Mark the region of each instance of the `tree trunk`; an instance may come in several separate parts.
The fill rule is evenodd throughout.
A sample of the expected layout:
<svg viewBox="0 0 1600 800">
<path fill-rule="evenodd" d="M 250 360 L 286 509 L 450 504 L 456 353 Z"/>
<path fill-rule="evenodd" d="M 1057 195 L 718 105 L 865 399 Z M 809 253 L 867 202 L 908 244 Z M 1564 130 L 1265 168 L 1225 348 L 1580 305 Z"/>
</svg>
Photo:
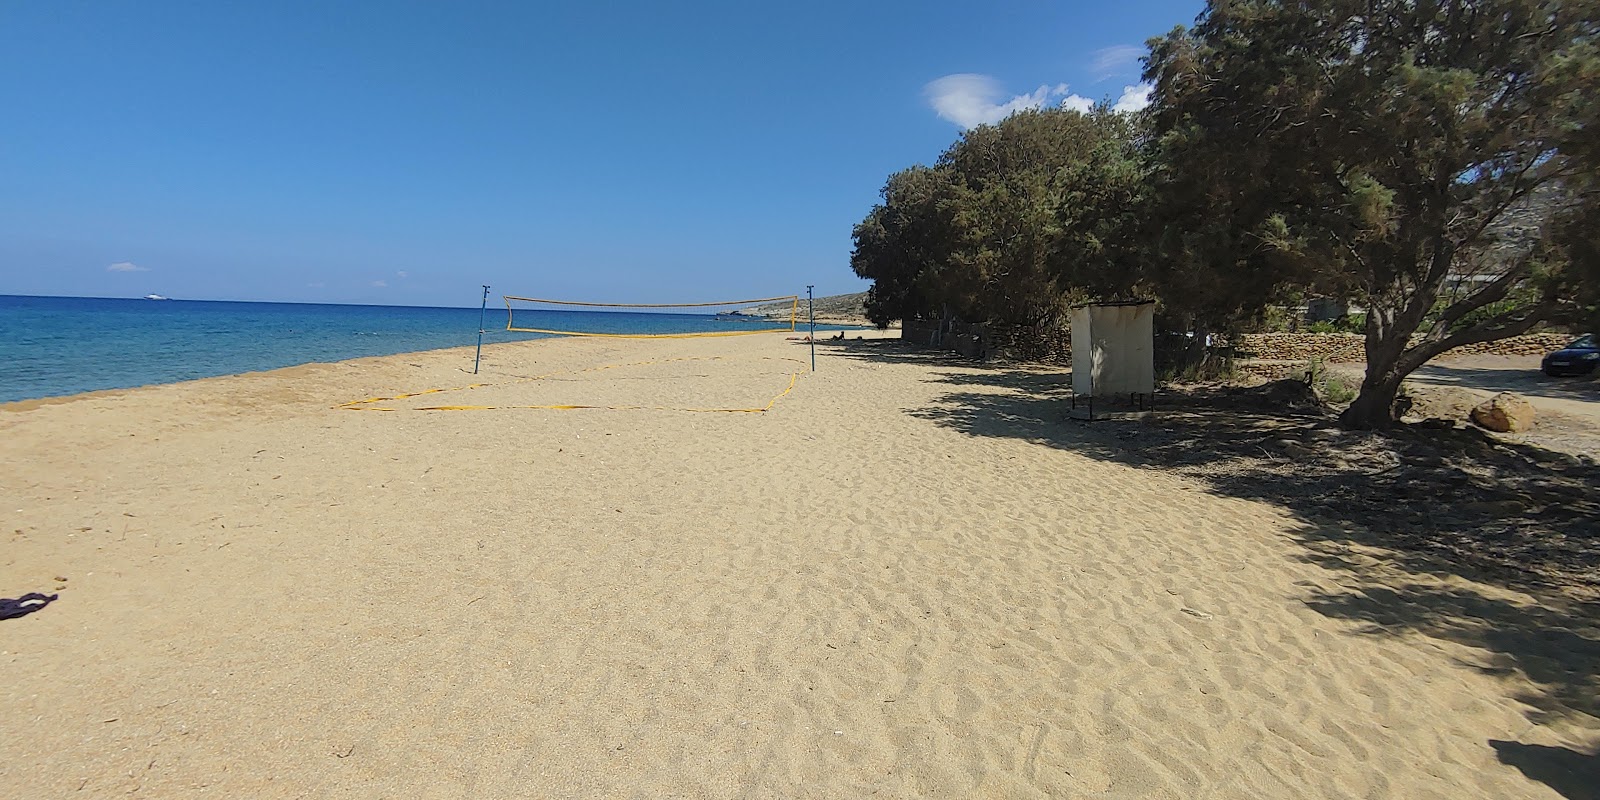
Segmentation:
<svg viewBox="0 0 1600 800">
<path fill-rule="evenodd" d="M 1410 371 L 1402 363 L 1407 354 L 1407 346 L 1419 320 L 1410 319 L 1411 315 L 1375 302 L 1368 310 L 1365 347 L 1366 371 L 1358 397 L 1341 415 L 1340 422 L 1345 427 L 1365 429 L 1391 428 L 1396 422 L 1395 403 L 1403 379 Z"/>
<path fill-rule="evenodd" d="M 1393 368 L 1381 370 L 1376 365 L 1369 363 L 1358 397 L 1340 416 L 1340 424 L 1346 428 L 1369 429 L 1380 429 L 1392 426 L 1397 421 L 1396 401 L 1403 377 Z"/>
</svg>

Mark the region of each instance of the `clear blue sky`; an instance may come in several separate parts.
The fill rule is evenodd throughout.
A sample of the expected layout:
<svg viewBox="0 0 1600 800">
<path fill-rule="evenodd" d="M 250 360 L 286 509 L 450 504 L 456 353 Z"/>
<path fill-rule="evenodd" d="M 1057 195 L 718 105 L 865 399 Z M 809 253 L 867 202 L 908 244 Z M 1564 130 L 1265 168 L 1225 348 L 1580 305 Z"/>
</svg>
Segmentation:
<svg viewBox="0 0 1600 800">
<path fill-rule="evenodd" d="M 505 293 L 585 299 L 681 302 L 788 293 L 814 282 L 820 295 L 862 290 L 848 267 L 851 227 L 870 209 L 887 174 L 935 158 L 962 129 L 1021 105 L 1127 99 L 1143 40 L 1194 20 L 1201 2 L 1022 2 L 572 3 L 559 11 L 534 2 L 73 2 L 9 0 L 0 14 L 0 294 L 139 296 L 150 292 L 185 298 L 475 306 L 481 282 Z"/>
</svg>

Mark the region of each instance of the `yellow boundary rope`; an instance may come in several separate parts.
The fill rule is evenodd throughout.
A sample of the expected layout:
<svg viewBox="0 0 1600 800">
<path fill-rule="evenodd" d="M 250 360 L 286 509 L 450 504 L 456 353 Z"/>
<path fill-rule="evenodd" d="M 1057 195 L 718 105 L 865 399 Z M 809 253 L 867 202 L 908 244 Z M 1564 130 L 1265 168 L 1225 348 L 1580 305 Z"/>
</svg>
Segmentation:
<svg viewBox="0 0 1600 800">
<path fill-rule="evenodd" d="M 796 329 L 798 313 L 798 295 L 724 302 L 668 304 L 636 304 L 554 300 L 502 295 L 508 311 L 507 331 L 586 337 L 634 339 L 673 339 L 741 336 L 765 333 L 792 332 Z M 788 327 L 746 330 L 658 334 L 631 334 L 595 333 L 514 326 L 513 300 L 534 303 L 588 307 L 639 308 L 685 308 L 748 305 L 786 300 L 791 300 L 791 317 Z"/>
<path fill-rule="evenodd" d="M 632 366 L 642 366 L 689 361 L 724 360 L 721 356 L 693 356 L 597 366 L 578 370 L 563 370 L 516 380 L 505 384 L 477 383 L 458 387 L 436 388 L 384 397 L 372 397 L 346 402 L 333 408 L 344 410 L 395 412 L 403 409 L 380 407 L 375 404 L 428 395 L 469 390 L 486 387 L 517 385 L 569 374 L 574 375 Z M 715 408 L 627 405 L 594 405 L 572 404 L 487 406 L 483 405 L 448 405 L 420 407 L 411 410 L 422 411 L 537 409 L 542 410 L 574 410 L 578 409 L 678 411 L 700 413 L 764 413 L 792 391 L 797 383 L 799 372 L 793 372 L 787 387 L 759 408 Z M 798 359 L 765 357 L 761 360 L 781 360 L 802 363 Z"/>
<path fill-rule="evenodd" d="M 508 323 L 506 330 L 517 332 L 529 332 L 584 337 L 634 339 L 664 339 L 687 338 L 724 337 L 741 336 L 764 333 L 792 332 L 793 328 L 777 328 L 731 331 L 704 332 L 661 334 L 622 334 L 581 332 L 512 326 Z"/>
<path fill-rule="evenodd" d="M 797 304 L 798 294 L 774 297 L 720 302 L 643 304 L 611 303 L 541 299 L 517 296 L 502 296 L 507 300 L 518 300 L 529 302 L 559 305 L 569 305 L 593 307 L 660 308 L 729 306 L 750 305 L 787 300 L 794 300 Z"/>
</svg>

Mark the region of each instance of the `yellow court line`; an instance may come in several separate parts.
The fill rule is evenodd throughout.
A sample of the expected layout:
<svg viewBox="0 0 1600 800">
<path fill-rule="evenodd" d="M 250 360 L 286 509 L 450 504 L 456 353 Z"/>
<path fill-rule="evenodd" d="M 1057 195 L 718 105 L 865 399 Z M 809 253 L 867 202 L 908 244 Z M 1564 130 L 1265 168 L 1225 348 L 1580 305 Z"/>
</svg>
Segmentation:
<svg viewBox="0 0 1600 800">
<path fill-rule="evenodd" d="M 574 375 L 632 366 L 644 366 L 689 361 L 723 360 L 722 356 L 690 356 L 597 366 L 576 370 L 563 370 L 516 380 L 504 384 L 476 383 L 458 387 L 435 388 L 383 397 L 372 397 L 346 402 L 333 407 L 340 410 L 395 412 L 402 409 L 375 406 L 379 403 L 433 394 L 461 391 L 494 386 L 508 386 L 531 382 L 568 374 Z M 448 405 L 421 407 L 411 410 L 422 411 L 536 409 L 541 410 L 573 410 L 577 409 L 678 411 L 700 413 L 764 413 L 792 391 L 797 383 L 799 372 L 792 372 L 788 386 L 760 408 L 712 408 L 628 405 L 608 406 L 569 404 L 492 406 L 470 405 Z M 785 357 L 762 357 L 762 360 L 783 360 L 803 364 L 802 360 Z"/>
</svg>

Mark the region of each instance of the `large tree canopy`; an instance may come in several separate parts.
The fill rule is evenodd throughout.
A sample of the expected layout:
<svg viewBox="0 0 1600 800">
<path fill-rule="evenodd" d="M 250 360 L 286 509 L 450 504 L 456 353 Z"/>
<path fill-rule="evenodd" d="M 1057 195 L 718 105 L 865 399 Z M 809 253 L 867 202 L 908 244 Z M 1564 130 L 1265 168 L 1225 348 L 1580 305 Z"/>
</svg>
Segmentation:
<svg viewBox="0 0 1600 800">
<path fill-rule="evenodd" d="M 855 246 L 850 263 L 858 276 L 874 280 L 865 303 L 868 317 L 881 327 L 896 319 L 911 319 L 922 315 L 940 299 L 939 270 L 945 265 L 950 233 L 949 211 L 951 186 L 946 172 L 918 165 L 892 175 L 881 191 L 882 200 L 853 231 Z"/>
<path fill-rule="evenodd" d="M 1074 296 L 1126 287 L 1135 277 L 1136 262 L 1127 249 L 1138 239 L 1121 229 L 1137 218 L 1143 171 L 1129 118 L 1101 109 L 1089 114 L 1058 109 L 1019 112 L 995 126 L 983 125 L 966 132 L 932 167 L 914 167 L 892 175 L 881 192 L 883 199 L 855 229 L 852 266 L 859 276 L 875 280 L 868 299 L 868 315 L 876 322 L 949 314 L 975 321 L 1031 323 L 1056 316 Z"/>
<path fill-rule="evenodd" d="M 1344 420 L 1362 426 L 1390 424 L 1399 381 L 1430 358 L 1456 346 L 1523 333 L 1539 323 L 1581 315 L 1584 281 L 1594 281 L 1593 238 L 1577 220 L 1594 217 L 1591 179 L 1596 168 L 1593 122 L 1600 91 L 1600 0 L 1494 0 L 1430 2 L 1411 0 L 1216 0 L 1190 31 L 1180 29 L 1153 43 L 1146 76 L 1155 84 L 1151 114 L 1160 152 L 1155 205 L 1168 210 L 1164 244 L 1174 266 L 1163 282 L 1168 288 L 1205 293 L 1220 308 L 1295 286 L 1343 293 L 1367 307 L 1367 378 Z"/>
</svg>

